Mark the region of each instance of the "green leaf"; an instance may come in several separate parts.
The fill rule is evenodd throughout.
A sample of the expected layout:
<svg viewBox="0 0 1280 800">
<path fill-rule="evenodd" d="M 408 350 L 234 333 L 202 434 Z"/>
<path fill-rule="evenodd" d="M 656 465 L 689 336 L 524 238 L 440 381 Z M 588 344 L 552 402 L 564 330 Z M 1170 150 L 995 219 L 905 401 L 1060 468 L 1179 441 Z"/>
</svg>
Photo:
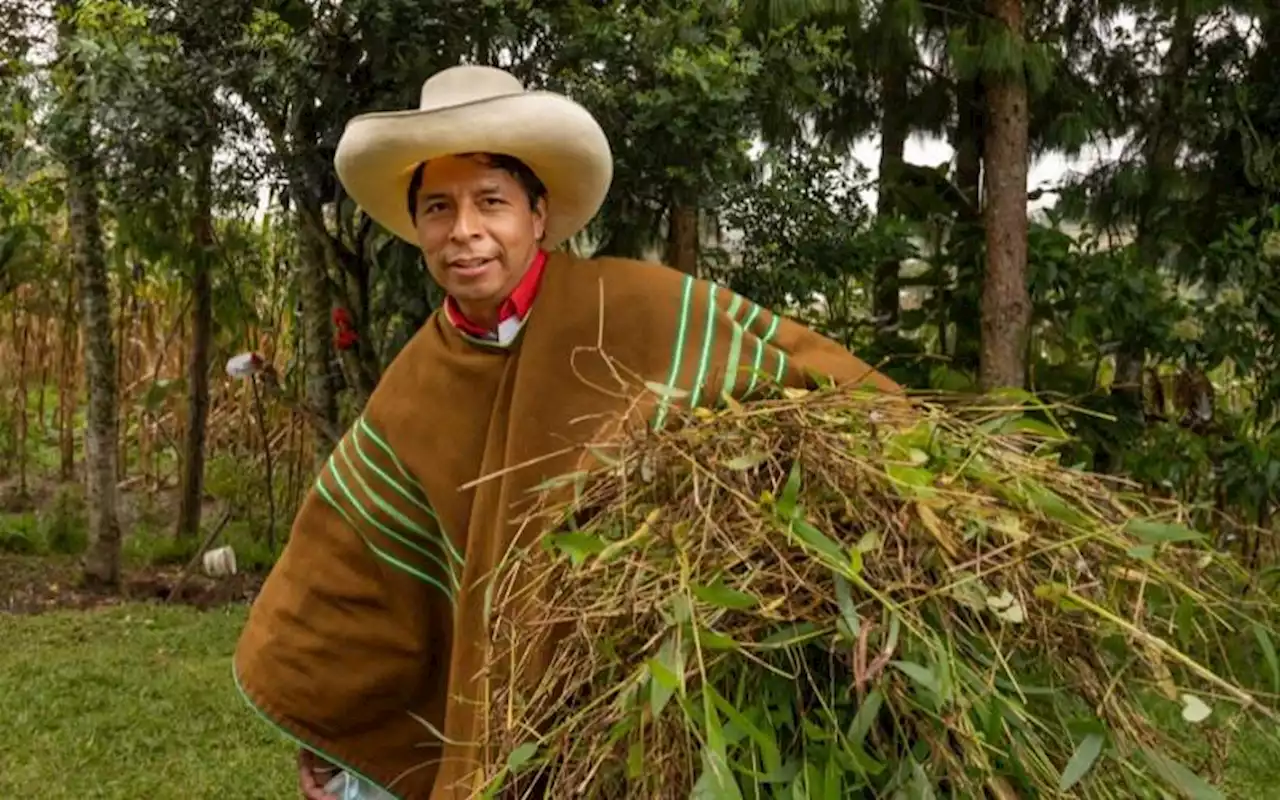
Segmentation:
<svg viewBox="0 0 1280 800">
<path fill-rule="evenodd" d="M 511 773 L 516 773 L 537 753 L 539 745 L 535 742 L 527 742 L 514 749 L 509 755 L 507 761 L 507 768 Z"/>
<path fill-rule="evenodd" d="M 883 704 L 883 694 L 877 689 L 873 689 L 858 708 L 848 730 L 847 737 L 850 743 L 860 747 L 862 743 L 866 738 Z"/>
<path fill-rule="evenodd" d="M 703 691 L 707 692 L 715 706 L 730 722 L 741 730 L 760 748 L 765 770 L 771 772 L 781 768 L 781 755 L 775 738 L 772 733 L 755 725 L 712 687 L 708 684 L 703 686 Z"/>
<path fill-rule="evenodd" d="M 1086 520 L 1082 514 L 1073 508 L 1056 493 L 1038 484 L 1028 483 L 1023 486 L 1026 499 L 1031 508 L 1041 513 L 1047 517 L 1069 525 L 1082 526 Z"/>
<path fill-rule="evenodd" d="M 1005 423 L 1000 429 L 1000 433 L 1006 435 L 1029 434 L 1035 437 L 1056 441 L 1063 441 L 1066 437 L 1061 430 L 1052 425 L 1039 420 L 1023 417 L 1019 417 Z"/>
<path fill-rule="evenodd" d="M 663 642 L 656 657 L 646 661 L 652 679 L 651 683 L 650 706 L 652 715 L 657 718 L 677 689 L 683 690 L 684 667 L 682 653 L 674 633 Z"/>
<path fill-rule="evenodd" d="M 1036 395 L 1026 390 L 1014 387 L 1001 387 L 989 391 L 988 396 L 993 399 L 1023 406 L 1041 407 L 1043 403 Z"/>
<path fill-rule="evenodd" d="M 899 614 L 889 609 L 889 631 L 882 649 L 883 652 L 892 652 L 896 649 L 900 633 L 901 623 L 901 619 Z"/>
<path fill-rule="evenodd" d="M 744 609 L 753 607 L 759 603 L 759 599 L 754 595 L 734 589 L 725 585 L 721 578 L 717 577 L 716 581 L 709 585 L 693 584 L 692 589 L 694 595 L 704 602 L 726 609 Z"/>
<path fill-rule="evenodd" d="M 596 536 L 579 532 L 564 533 L 547 535 L 544 540 L 546 546 L 559 550 L 563 553 L 568 555 L 575 566 L 581 565 L 589 556 L 598 554 L 604 550 L 606 543 Z"/>
<path fill-rule="evenodd" d="M 797 460 L 792 466 L 782 492 L 777 501 L 776 510 L 778 514 L 783 520 L 790 521 L 798 517 L 799 507 L 799 493 L 801 486 L 801 466 Z"/>
<path fill-rule="evenodd" d="M 713 702 L 713 692 L 704 692 L 702 696 L 703 714 L 703 726 L 705 733 L 705 746 L 702 752 L 702 762 L 703 770 L 690 795 L 691 800 L 741 800 L 741 794 L 728 760 L 725 736 Z"/>
<path fill-rule="evenodd" d="M 628 750 L 627 769 L 627 775 L 629 780 L 635 780 L 641 778 L 644 773 L 645 764 L 644 753 L 644 745 L 643 741 L 635 741 L 630 746 Z"/>
<path fill-rule="evenodd" d="M 1150 544 L 1144 544 L 1142 545 L 1135 545 L 1127 550 L 1127 555 L 1138 560 L 1151 561 L 1155 558 L 1155 552 L 1154 545 Z"/>
<path fill-rule="evenodd" d="M 977 426 L 979 431 L 985 434 L 991 435 L 998 434 L 1005 426 L 1023 417 L 1020 413 L 1012 413 L 1002 415 L 987 421 Z"/>
<path fill-rule="evenodd" d="M 984 611 L 988 608 L 987 599 L 989 593 L 986 584 L 972 571 L 965 570 L 955 574 L 956 581 L 951 588 L 950 594 L 962 605 L 976 611 Z"/>
<path fill-rule="evenodd" d="M 848 582 L 842 576 L 836 575 L 835 582 L 837 603 L 850 636 L 857 637 L 861 628 L 860 619 L 854 606 L 851 595 L 851 588 Z"/>
<path fill-rule="evenodd" d="M 702 771 L 689 796 L 689 800 L 742 800 L 741 791 L 726 762 L 716 755 L 704 751 L 702 757 Z"/>
<path fill-rule="evenodd" d="M 686 594 L 678 594 L 671 597 L 672 621 L 677 625 L 686 625 L 692 618 L 693 611 L 691 602 Z"/>
<path fill-rule="evenodd" d="M 1269 670 L 1272 682 L 1272 691 L 1280 694 L 1280 664 L 1274 644 L 1268 632 L 1259 623 L 1255 622 L 1252 627 Z"/>
<path fill-rule="evenodd" d="M 717 632 L 704 627 L 699 627 L 697 632 L 699 644 L 704 647 L 710 650 L 725 651 L 731 651 L 739 649 L 739 645 L 732 637 Z"/>
<path fill-rule="evenodd" d="M 922 764 L 914 760 L 911 765 L 911 780 L 907 787 L 911 800 L 936 800 L 933 784 Z"/>
<path fill-rule="evenodd" d="M 837 567 L 844 568 L 846 561 L 845 555 L 838 544 L 809 522 L 801 519 L 793 519 L 790 528 L 792 533 L 804 543 L 830 558 Z"/>
<path fill-rule="evenodd" d="M 1083 738 L 1065 767 L 1059 781 L 1058 788 L 1059 792 L 1066 792 L 1073 787 L 1085 776 L 1095 763 L 1102 751 L 1105 741 L 1105 737 L 1096 733 L 1090 733 Z"/>
<path fill-rule="evenodd" d="M 786 625 L 760 642 L 758 646 L 767 648 L 778 647 L 787 647 L 802 643 L 818 635 L 817 627 L 812 623 L 799 623 Z"/>
<path fill-rule="evenodd" d="M 768 459 L 768 454 L 761 452 L 755 452 L 742 455 L 730 459 L 723 464 L 728 469 L 736 471 L 745 471 L 755 467 L 763 463 Z"/>
<path fill-rule="evenodd" d="M 1173 543 L 1205 540 L 1205 535 L 1179 524 L 1159 522 L 1151 520 L 1139 519 L 1132 519 L 1126 522 L 1125 531 L 1147 544 Z"/>
<path fill-rule="evenodd" d="M 937 695 L 942 694 L 937 678 L 928 668 L 912 662 L 894 660 L 889 663 L 912 680 Z"/>
<path fill-rule="evenodd" d="M 760 782 L 764 784 L 791 784 L 799 772 L 800 768 L 799 762 L 794 759 L 789 759 L 780 769 L 768 772 L 760 778 Z"/>
<path fill-rule="evenodd" d="M 1164 755 L 1145 748 L 1143 752 L 1152 767 L 1161 778 L 1180 791 L 1190 800 L 1227 800 L 1222 793 L 1184 765 Z"/>
<path fill-rule="evenodd" d="M 933 486 L 935 475 L 928 470 L 920 467 L 897 464 L 886 465 L 886 472 L 890 479 L 894 482 L 900 493 L 906 496 L 923 497 L 932 497 L 937 493 Z"/>
<path fill-rule="evenodd" d="M 851 575 L 858 576 L 862 574 L 864 566 L 863 554 L 861 550 L 855 547 L 849 551 L 849 561 L 848 568 Z"/>
</svg>

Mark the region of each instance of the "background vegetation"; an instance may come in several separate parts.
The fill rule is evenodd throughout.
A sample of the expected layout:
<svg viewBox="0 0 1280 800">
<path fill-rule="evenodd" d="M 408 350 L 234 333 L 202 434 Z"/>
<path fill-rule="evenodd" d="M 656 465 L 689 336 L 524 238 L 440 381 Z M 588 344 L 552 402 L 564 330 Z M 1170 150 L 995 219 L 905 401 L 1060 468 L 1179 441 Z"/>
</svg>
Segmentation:
<svg viewBox="0 0 1280 800">
<path fill-rule="evenodd" d="M 167 595 L 176 572 L 213 534 L 235 546 L 242 570 L 269 566 L 317 464 L 375 387 L 383 369 L 439 300 L 415 251 L 362 216 L 334 178 L 331 156 L 346 119 L 358 112 L 413 107 L 425 76 L 460 62 L 499 64 L 532 86 L 567 92 L 598 116 L 615 148 L 616 178 L 604 210 L 573 246 L 582 252 L 647 257 L 723 281 L 756 300 L 807 320 L 910 386 L 964 392 L 1011 386 L 1029 389 L 1079 410 L 1065 417 L 1071 463 L 1132 478 L 1153 493 L 1186 501 L 1220 546 L 1239 553 L 1264 592 L 1276 571 L 1275 512 L 1280 483 L 1280 12 L 1269 0 L 645 0 L 486 0 L 467 4 L 394 0 L 16 0 L 0 8 L 0 523 L 0 597 L 9 611 L 94 602 L 118 592 Z M 1080 157 L 1049 186 L 1027 185 L 1029 164 Z M 910 163 L 905 155 L 919 136 L 938 144 L 935 163 Z M 257 354 L 251 377 L 231 377 L 223 365 L 239 353 Z M 868 141 L 879 157 L 858 163 Z"/>
</svg>

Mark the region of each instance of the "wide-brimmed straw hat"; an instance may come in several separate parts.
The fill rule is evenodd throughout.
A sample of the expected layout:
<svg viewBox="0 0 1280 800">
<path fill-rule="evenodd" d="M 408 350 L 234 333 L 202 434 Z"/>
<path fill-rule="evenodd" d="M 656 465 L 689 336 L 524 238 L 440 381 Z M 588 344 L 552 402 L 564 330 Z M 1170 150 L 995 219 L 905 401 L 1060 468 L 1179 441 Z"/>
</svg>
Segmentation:
<svg viewBox="0 0 1280 800">
<path fill-rule="evenodd" d="M 368 113 L 349 120 L 334 157 L 337 174 L 349 194 L 370 217 L 400 237 L 416 244 L 415 226 L 407 207 L 407 190 L 417 164 L 441 156 L 483 152 L 510 155 L 526 163 L 548 189 L 548 215 L 543 246 L 551 250 L 584 228 L 602 205 L 612 179 L 613 163 L 608 140 L 596 120 L 586 109 L 566 97 L 549 91 L 526 91 L 518 79 L 501 69 L 479 66 L 458 66 L 438 72 L 423 83 L 419 108 L 395 112 Z"/>
</svg>

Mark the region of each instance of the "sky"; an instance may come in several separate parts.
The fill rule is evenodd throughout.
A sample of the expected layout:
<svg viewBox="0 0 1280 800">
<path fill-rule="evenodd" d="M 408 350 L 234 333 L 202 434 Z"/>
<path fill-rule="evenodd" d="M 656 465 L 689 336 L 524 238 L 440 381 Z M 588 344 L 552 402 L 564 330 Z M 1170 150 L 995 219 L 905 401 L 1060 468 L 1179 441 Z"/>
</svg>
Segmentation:
<svg viewBox="0 0 1280 800">
<path fill-rule="evenodd" d="M 1049 153 L 1033 160 L 1029 167 L 1028 192 L 1039 189 L 1051 189 L 1074 172 L 1087 172 L 1099 164 L 1116 160 L 1120 154 L 1122 143 L 1089 145 L 1077 157 L 1069 158 L 1058 152 Z M 914 136 L 907 141 L 904 156 L 909 164 L 934 167 L 954 160 L 954 149 L 944 140 L 936 137 Z M 869 137 L 854 144 L 852 158 L 867 167 L 869 179 L 877 179 L 880 148 L 878 137 Z M 1052 206 L 1057 200 L 1057 194 L 1047 192 L 1028 204 L 1034 210 Z M 876 199 L 875 189 L 869 189 L 862 194 L 865 201 L 874 206 Z"/>
</svg>

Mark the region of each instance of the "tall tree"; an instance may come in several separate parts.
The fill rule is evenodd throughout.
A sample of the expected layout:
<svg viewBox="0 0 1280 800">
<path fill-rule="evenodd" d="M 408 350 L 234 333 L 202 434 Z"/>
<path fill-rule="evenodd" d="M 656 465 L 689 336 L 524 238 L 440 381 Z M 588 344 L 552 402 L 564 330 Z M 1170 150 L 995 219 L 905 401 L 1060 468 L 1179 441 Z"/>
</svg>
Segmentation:
<svg viewBox="0 0 1280 800">
<path fill-rule="evenodd" d="M 891 218 L 897 213 L 899 188 L 905 164 L 905 148 L 912 121 L 908 80 L 917 60 L 917 52 L 908 18 L 908 3 L 903 0 L 884 0 L 877 27 L 882 50 L 878 65 L 880 113 L 879 131 L 881 148 L 878 171 L 877 213 L 883 218 Z M 900 260 L 890 257 L 877 266 L 873 287 L 872 310 L 877 332 L 896 329 L 900 312 Z"/>
<path fill-rule="evenodd" d="M 178 13 L 160 2 L 152 13 L 152 27 L 170 46 L 169 58 L 160 61 L 165 68 L 161 87 L 143 87 L 158 94 L 154 102 L 166 111 L 156 122 L 158 136 L 187 167 L 184 174 L 170 176 L 170 193 L 182 199 L 184 231 L 173 245 L 184 268 L 191 294 L 191 337 L 187 365 L 187 411 L 176 536 L 195 536 L 199 532 L 204 491 L 205 452 L 210 404 L 209 378 L 213 345 L 213 269 L 216 258 L 215 209 L 215 151 L 231 135 L 233 118 L 216 99 L 223 75 L 216 59 L 222 18 L 207 7 L 194 13 Z"/>
<path fill-rule="evenodd" d="M 84 575 L 89 584 L 113 588 L 119 586 L 121 533 L 118 512 L 118 456 L 116 354 L 113 341 L 109 282 L 103 243 L 98 186 L 99 168 L 91 122 L 93 98 L 91 72 L 82 55 L 78 40 L 80 21 L 78 0 L 60 0 L 58 34 L 59 62 L 55 71 L 60 99 L 52 140 L 67 174 L 67 208 L 72 257 L 78 279 L 84 342 L 84 360 L 88 391 L 87 425 L 85 432 L 90 545 L 84 561 Z"/>
<path fill-rule="evenodd" d="M 984 217 L 987 257 L 981 305 L 981 328 L 980 383 L 984 389 L 1024 386 L 1026 373 L 1026 354 L 1032 305 L 1027 287 L 1027 199 L 1029 110 L 1025 68 L 1025 48 L 1023 0 L 988 0 L 987 8 L 994 25 L 983 47 L 990 52 L 1007 54 L 1003 62 L 992 58 L 984 75 L 984 93 L 986 100 L 986 131 L 984 145 Z"/>
<path fill-rule="evenodd" d="M 1182 135 L 1185 93 L 1194 54 L 1196 16 L 1187 0 L 1176 0 L 1171 13 L 1173 19 L 1161 76 L 1157 82 L 1156 101 L 1150 105 L 1151 113 L 1142 126 L 1145 185 L 1136 203 L 1135 235 L 1139 265 L 1145 269 L 1158 269 L 1170 246 L 1162 232 L 1171 216 L 1169 203 L 1180 149 L 1184 141 Z M 1143 369 L 1146 359 L 1145 342 L 1124 342 L 1117 354 L 1114 388 L 1134 419 L 1141 417 Z"/>
<path fill-rule="evenodd" d="M 814 78 L 822 62 L 835 56 L 835 35 L 814 29 L 801 36 L 797 27 L 759 30 L 756 36 L 747 35 L 737 2 L 666 0 L 660 3 L 568 3 L 553 15 L 551 35 L 541 49 L 548 85 L 577 97 L 597 116 L 615 146 L 615 175 L 607 203 L 594 227 L 602 242 L 596 253 L 638 257 L 660 242 L 665 222 L 665 258 L 674 268 L 693 273 L 700 261 L 700 234 L 710 228 L 708 212 L 719 204 L 722 189 L 751 175 L 750 144 L 785 97 L 793 108 L 810 108 L 821 91 Z"/>
<path fill-rule="evenodd" d="M 785 25 L 806 22 L 842 31 L 835 67 L 822 77 L 832 96 L 830 104 L 820 109 L 793 106 L 792 114 L 812 114 L 815 132 L 829 144 L 846 148 L 865 135 L 878 133 L 880 149 L 877 184 L 877 216 L 884 222 L 904 213 L 903 192 L 906 174 L 905 149 L 910 133 L 940 129 L 943 119 L 934 100 L 946 94 L 929 70 L 923 69 L 919 47 L 926 10 L 918 0 L 802 0 L 747 0 L 744 13 L 753 27 L 779 28 Z M 877 264 L 870 287 L 873 324 L 881 338 L 898 329 L 901 303 L 901 258 L 891 254 Z"/>
<path fill-rule="evenodd" d="M 213 187 L 214 125 L 211 119 L 193 153 L 194 207 L 191 223 L 191 326 L 192 334 L 188 364 L 188 406 L 186 435 L 184 443 L 178 519 L 175 533 L 180 536 L 195 536 L 199 531 L 203 498 L 206 436 L 210 401 L 209 380 L 213 317 L 213 295 L 211 277 L 211 263 L 214 253 Z"/>
</svg>

